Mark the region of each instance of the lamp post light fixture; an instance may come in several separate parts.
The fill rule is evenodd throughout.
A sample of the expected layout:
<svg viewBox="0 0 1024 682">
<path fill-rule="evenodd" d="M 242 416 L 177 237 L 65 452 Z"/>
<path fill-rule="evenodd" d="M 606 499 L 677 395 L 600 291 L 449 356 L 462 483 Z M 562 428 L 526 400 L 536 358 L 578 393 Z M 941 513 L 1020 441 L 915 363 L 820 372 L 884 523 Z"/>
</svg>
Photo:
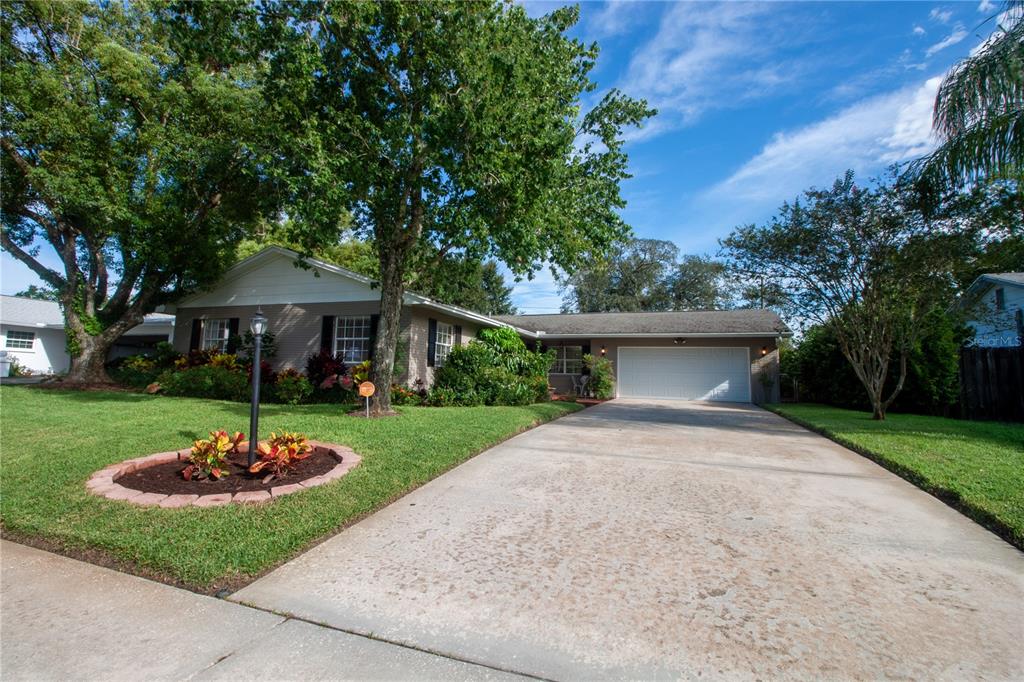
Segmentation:
<svg viewBox="0 0 1024 682">
<path fill-rule="evenodd" d="M 262 338 L 267 329 L 267 319 L 259 308 L 250 321 L 250 331 L 253 336 L 254 347 L 253 354 L 251 411 L 250 416 L 248 463 L 250 467 L 255 463 L 256 451 L 258 447 L 258 425 L 261 373 L 261 352 Z"/>
</svg>

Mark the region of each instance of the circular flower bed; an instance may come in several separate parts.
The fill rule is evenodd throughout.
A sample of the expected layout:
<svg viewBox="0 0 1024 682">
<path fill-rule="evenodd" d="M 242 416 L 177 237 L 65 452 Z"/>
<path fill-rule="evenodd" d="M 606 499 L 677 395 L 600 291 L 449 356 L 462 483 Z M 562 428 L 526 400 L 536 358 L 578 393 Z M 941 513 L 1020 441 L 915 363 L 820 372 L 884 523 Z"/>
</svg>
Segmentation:
<svg viewBox="0 0 1024 682">
<path fill-rule="evenodd" d="M 250 473 L 247 468 L 248 443 L 241 443 L 238 451 L 227 458 L 228 474 L 216 479 L 186 480 L 181 471 L 189 462 L 191 448 L 159 453 L 114 464 L 94 474 L 86 484 L 91 493 L 111 499 L 127 501 L 138 505 L 177 508 L 189 506 L 208 507 L 234 503 L 260 503 L 327 483 L 343 476 L 361 461 L 360 456 L 346 446 L 310 441 L 312 452 L 284 477 L 272 477 L 262 473 Z"/>
</svg>

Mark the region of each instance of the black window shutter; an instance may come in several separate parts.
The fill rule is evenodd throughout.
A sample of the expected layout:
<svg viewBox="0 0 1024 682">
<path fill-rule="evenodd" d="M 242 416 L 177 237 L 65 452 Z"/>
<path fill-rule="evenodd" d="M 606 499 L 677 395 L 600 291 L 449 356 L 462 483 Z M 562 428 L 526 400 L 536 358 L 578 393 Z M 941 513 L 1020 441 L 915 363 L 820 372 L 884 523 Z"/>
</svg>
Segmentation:
<svg viewBox="0 0 1024 682">
<path fill-rule="evenodd" d="M 192 321 L 190 342 L 189 347 L 190 351 L 199 349 L 201 344 L 203 320 L 195 317 Z"/>
<path fill-rule="evenodd" d="M 378 335 L 379 315 L 370 315 L 370 333 L 368 353 L 368 359 L 373 359 L 374 355 L 377 333 Z"/>
<path fill-rule="evenodd" d="M 229 334 L 226 352 L 232 354 L 236 352 L 240 341 L 239 334 L 239 327 L 240 319 L 236 317 L 234 318 L 229 318 L 228 327 Z"/>
<path fill-rule="evenodd" d="M 334 351 L 335 316 L 324 315 L 322 319 L 321 342 L 321 350 L 333 355 Z"/>
<path fill-rule="evenodd" d="M 581 355 L 585 356 L 591 354 L 591 348 L 590 344 L 586 344 L 582 346 L 582 351 Z M 585 375 L 589 375 L 590 371 L 584 362 L 582 365 L 581 374 Z"/>
<path fill-rule="evenodd" d="M 436 350 L 437 320 L 430 318 L 428 321 L 428 337 L 427 360 L 427 364 L 430 368 L 435 366 Z"/>
<path fill-rule="evenodd" d="M 462 327 L 459 325 L 453 325 L 453 332 L 454 340 L 453 345 L 458 346 L 462 344 Z"/>
</svg>

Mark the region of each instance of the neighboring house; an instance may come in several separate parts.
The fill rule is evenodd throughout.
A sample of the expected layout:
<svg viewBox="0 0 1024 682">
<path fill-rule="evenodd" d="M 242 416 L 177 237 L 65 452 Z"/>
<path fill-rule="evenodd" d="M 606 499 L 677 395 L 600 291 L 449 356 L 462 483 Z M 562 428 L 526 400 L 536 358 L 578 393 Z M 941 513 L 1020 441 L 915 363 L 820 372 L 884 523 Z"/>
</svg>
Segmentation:
<svg viewBox="0 0 1024 682">
<path fill-rule="evenodd" d="M 761 310 L 488 317 L 412 293 L 405 293 L 396 370 L 398 383 L 431 385 L 434 373 L 454 346 L 469 343 L 481 328 L 512 327 L 532 346 L 556 349 L 557 358 L 549 379 L 558 390 L 569 391 L 573 377 L 583 373 L 582 354 L 606 355 L 618 375 L 617 390 L 620 396 L 718 400 L 746 402 L 778 399 L 778 338 L 791 334 L 776 314 Z M 273 365 L 304 370 L 307 357 L 322 350 L 341 355 L 347 364 L 372 359 L 381 296 L 372 279 L 315 259 L 307 259 L 307 268 L 296 267 L 297 253 L 273 245 L 231 267 L 215 287 L 177 303 L 174 343 L 178 351 L 213 348 L 226 349 L 229 336 L 244 330 L 258 307 L 266 315 L 278 349 Z"/>
<path fill-rule="evenodd" d="M 975 329 L 974 345 L 985 347 L 1012 347 L 1024 344 L 1024 273 L 995 273 L 982 275 L 975 280 L 964 295 L 961 305 L 969 315 L 968 324 Z"/>
<path fill-rule="evenodd" d="M 57 374 L 68 371 L 70 365 L 70 357 L 67 351 L 63 317 L 59 306 L 56 302 L 11 296 L 0 296 L 0 349 L 5 351 L 21 365 L 35 374 Z M 143 323 L 130 330 L 115 344 L 110 353 L 110 358 L 138 353 L 151 349 L 160 341 L 168 341 L 173 330 L 173 316 L 164 314 L 148 314 Z"/>
</svg>

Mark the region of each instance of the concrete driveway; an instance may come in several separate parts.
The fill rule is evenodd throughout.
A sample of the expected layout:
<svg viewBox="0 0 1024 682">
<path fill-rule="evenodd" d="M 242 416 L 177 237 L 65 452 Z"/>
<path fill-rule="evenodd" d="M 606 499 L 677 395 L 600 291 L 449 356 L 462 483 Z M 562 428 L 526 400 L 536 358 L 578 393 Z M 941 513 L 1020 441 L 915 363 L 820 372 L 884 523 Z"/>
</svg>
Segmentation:
<svg viewBox="0 0 1024 682">
<path fill-rule="evenodd" d="M 616 400 L 535 429 L 482 454 L 236 593 L 233 600 L 507 671 L 557 679 L 719 677 L 877 678 L 881 677 L 1021 679 L 1024 675 L 1024 555 L 945 505 L 860 456 L 756 407 Z"/>
</svg>

